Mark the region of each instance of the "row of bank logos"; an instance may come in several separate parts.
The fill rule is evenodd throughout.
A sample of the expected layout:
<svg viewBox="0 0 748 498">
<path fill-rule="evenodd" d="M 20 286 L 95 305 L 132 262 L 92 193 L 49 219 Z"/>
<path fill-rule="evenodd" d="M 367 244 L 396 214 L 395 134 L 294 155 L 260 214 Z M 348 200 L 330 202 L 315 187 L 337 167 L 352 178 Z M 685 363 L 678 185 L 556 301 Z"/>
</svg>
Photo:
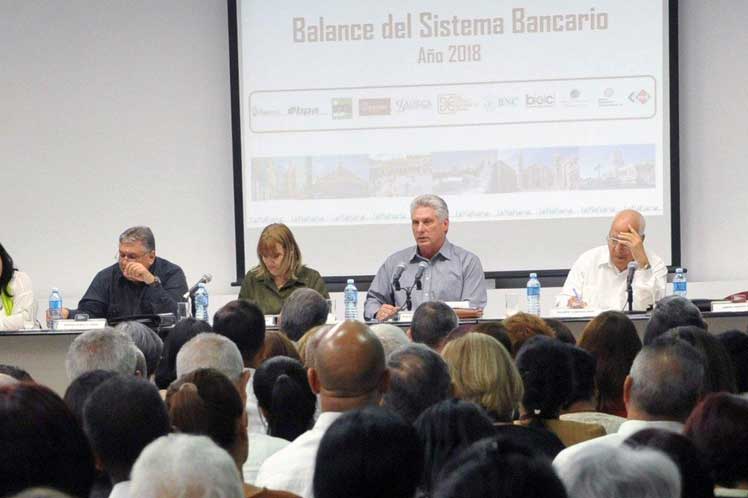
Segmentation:
<svg viewBox="0 0 748 498">
<path fill-rule="evenodd" d="M 585 95 L 580 89 L 573 89 L 567 93 L 527 93 L 519 95 L 500 95 L 477 97 L 470 97 L 456 93 L 437 94 L 435 102 L 432 98 L 394 98 L 386 97 L 370 98 L 336 97 L 331 99 L 329 109 L 317 106 L 292 105 L 285 108 L 269 108 L 257 105 L 251 105 L 251 117 L 291 116 L 306 117 L 329 116 L 334 120 L 349 120 L 354 118 L 354 101 L 357 105 L 357 116 L 362 118 L 378 116 L 387 116 L 412 112 L 431 112 L 435 109 L 439 115 L 452 115 L 472 111 L 495 113 L 511 109 L 596 108 L 605 108 L 627 106 L 643 106 L 649 103 L 653 97 L 650 92 L 643 88 L 627 92 L 621 92 L 609 87 L 597 95 Z"/>
</svg>

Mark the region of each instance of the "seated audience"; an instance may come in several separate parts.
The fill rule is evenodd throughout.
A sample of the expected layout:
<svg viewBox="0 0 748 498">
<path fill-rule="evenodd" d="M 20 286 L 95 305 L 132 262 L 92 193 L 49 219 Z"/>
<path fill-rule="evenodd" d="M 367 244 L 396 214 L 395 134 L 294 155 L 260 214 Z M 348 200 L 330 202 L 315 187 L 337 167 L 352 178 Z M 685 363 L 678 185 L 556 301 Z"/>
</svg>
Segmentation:
<svg viewBox="0 0 748 498">
<path fill-rule="evenodd" d="M 16 270 L 13 260 L 0 242 L 0 331 L 11 331 L 24 329 L 24 322 L 35 320 L 35 301 L 32 283 L 30 278 L 26 273 Z"/>
<path fill-rule="evenodd" d="M 143 354 L 149 379 L 155 375 L 163 350 L 163 341 L 153 330 L 140 322 L 126 321 L 119 324 L 113 328 L 130 336 L 136 346 Z"/>
<path fill-rule="evenodd" d="M 130 473 L 133 465 L 143 449 L 152 441 L 169 433 L 171 426 L 166 408 L 156 386 L 143 379 L 133 376 L 117 375 L 105 381 L 93 391 L 84 405 L 83 416 L 83 426 L 97 460 L 103 469 L 109 476 L 113 486 L 110 498 L 127 498 L 140 495 L 130 493 Z"/>
<path fill-rule="evenodd" d="M 732 359 L 732 363 L 735 368 L 737 393 L 748 393 L 748 334 L 737 330 L 730 330 L 716 336 L 723 345 Z"/>
<path fill-rule="evenodd" d="M 473 402 L 482 407 L 494 422 L 510 423 L 523 395 L 523 382 L 510 355 L 498 341 L 487 335 L 472 332 L 460 338 L 447 343 L 442 354 L 449 368 L 449 374 L 455 387 L 455 396 L 461 399 Z"/>
<path fill-rule="evenodd" d="M 626 410 L 623 401 L 623 385 L 636 355 L 641 350 L 642 344 L 635 327 L 630 318 L 623 313 L 616 311 L 607 311 L 600 314 L 586 325 L 583 331 L 578 344 L 580 348 L 593 354 L 596 359 L 595 376 L 595 385 L 597 389 L 597 411 L 622 417 L 626 417 Z"/>
<path fill-rule="evenodd" d="M 607 434 L 600 424 L 584 423 L 559 419 L 561 409 L 572 395 L 573 387 L 573 364 L 569 345 L 548 337 L 534 337 L 524 343 L 517 355 L 516 364 L 524 385 L 524 393 L 520 407 L 520 419 L 517 424 L 533 427 L 543 427 L 555 433 L 566 447 Z"/>
<path fill-rule="evenodd" d="M 212 332 L 212 327 L 207 322 L 190 317 L 179 321 L 169 333 L 164 340 L 164 346 L 162 352 L 162 357 L 158 364 L 155 374 L 155 382 L 159 389 L 165 389 L 177 378 L 176 373 L 176 360 L 177 354 L 183 345 L 198 334 L 204 332 Z"/>
<path fill-rule="evenodd" d="M 390 382 L 388 391 L 383 396 L 382 405 L 401 416 L 409 423 L 413 423 L 420 414 L 427 408 L 452 396 L 452 386 L 447 364 L 435 351 L 422 344 L 409 344 L 394 351 L 387 359 L 387 366 L 390 372 Z"/>
<path fill-rule="evenodd" d="M 157 439 L 145 448 L 133 467 L 132 474 L 131 496 L 139 498 L 245 498 L 242 480 L 234 461 L 226 451 L 218 446 L 209 437 L 184 434 L 172 434 Z"/>
<path fill-rule="evenodd" d="M 480 333 L 491 336 L 498 341 L 505 347 L 507 351 L 511 353 L 512 349 L 512 343 L 506 328 L 502 322 L 482 322 L 472 326 L 470 332 Z"/>
<path fill-rule="evenodd" d="M 379 323 L 370 326 L 371 330 L 379 339 L 384 349 L 385 357 L 389 357 L 392 352 L 401 347 L 410 344 L 410 340 L 405 332 L 401 328 L 389 323 Z"/>
<path fill-rule="evenodd" d="M 576 345 L 577 342 L 572 332 L 561 320 L 549 318 L 545 318 L 544 320 L 549 327 L 554 331 L 554 337 L 562 342 L 572 345 Z"/>
<path fill-rule="evenodd" d="M 684 432 L 703 453 L 710 468 L 717 487 L 715 491 L 715 496 L 748 496 L 748 444 L 748 400 L 726 393 L 708 394 L 693 411 L 687 421 Z"/>
<path fill-rule="evenodd" d="M 555 337 L 554 331 L 547 325 L 543 319 L 534 315 L 520 312 L 513 315 L 505 319 L 502 323 L 506 329 L 512 344 L 512 349 L 509 351 L 514 358 L 524 342 L 532 337 L 539 335 L 550 337 Z"/>
<path fill-rule="evenodd" d="M 201 333 L 189 341 L 182 347 L 177 355 L 176 366 L 176 373 L 179 378 L 199 369 L 208 368 L 215 369 L 227 377 L 236 387 L 243 399 L 246 394 L 246 386 L 250 377 L 250 371 L 244 368 L 244 363 L 237 347 L 230 339 L 215 333 Z"/>
<path fill-rule="evenodd" d="M 61 398 L 45 386 L 28 383 L 17 383 L 13 385 L 0 386 L 0 470 L 0 496 L 7 496 L 34 486 L 50 487 L 80 498 L 87 497 L 94 479 L 94 459 L 86 437 L 74 417 Z"/>
<path fill-rule="evenodd" d="M 285 356 L 301 362 L 301 359 L 295 344 L 284 334 L 277 331 L 267 331 L 265 336 L 264 345 L 258 363 L 259 366 L 268 359 L 279 356 Z"/>
<path fill-rule="evenodd" d="M 126 375 L 132 375 L 136 373 L 137 359 L 136 347 L 133 341 L 128 335 L 110 328 L 87 331 L 77 336 L 68 348 L 65 363 L 68 379 L 72 381 L 84 372 L 95 370 L 107 370 Z"/>
<path fill-rule="evenodd" d="M 493 423 L 476 404 L 455 399 L 440 402 L 426 409 L 417 419 L 414 425 L 422 445 L 424 454 L 424 468 L 420 486 L 421 496 L 431 496 L 438 477 L 442 469 L 447 462 L 475 442 L 481 439 L 493 436 L 494 432 Z"/>
<path fill-rule="evenodd" d="M 335 325 L 322 325 L 309 329 L 297 342 L 297 346 L 301 359 L 302 364 L 307 368 L 311 368 L 314 364 L 314 349 L 319 341 L 319 338 L 323 336 L 325 332 L 329 331 Z"/>
<path fill-rule="evenodd" d="M 458 318 L 454 310 L 445 303 L 436 301 L 427 301 L 418 306 L 414 313 L 408 334 L 411 340 L 416 343 L 421 343 L 437 351 L 441 351 L 450 332 L 458 326 Z"/>
<path fill-rule="evenodd" d="M 17 366 L 13 365 L 0 364 L 0 373 L 7 375 L 19 381 L 24 382 L 35 382 L 29 373 L 25 370 Z"/>
<path fill-rule="evenodd" d="M 306 288 L 302 288 L 294 291 L 286 300 L 281 311 L 279 322 L 279 330 L 287 336 L 291 341 L 298 341 L 309 329 L 326 323 L 328 314 L 328 305 L 326 299 L 318 292 L 312 289 Z"/>
<path fill-rule="evenodd" d="M 646 345 L 652 342 L 667 331 L 675 327 L 691 325 L 707 330 L 708 328 L 698 307 L 685 297 L 673 295 L 662 298 L 657 302 L 648 322 L 645 331 L 643 342 Z"/>
<path fill-rule="evenodd" d="M 313 485 L 315 498 L 334 498 L 345 497 L 368 498 L 413 498 L 423 468 L 423 455 L 419 439 L 413 426 L 396 415 L 377 407 L 367 407 L 362 409 L 345 413 L 332 423 L 322 438 L 316 457 Z"/>
<path fill-rule="evenodd" d="M 588 448 L 585 452 L 579 452 L 565 462 L 565 464 L 557 467 L 558 474 L 565 485 L 569 496 L 576 498 L 599 498 L 604 497 L 627 498 L 680 498 L 681 494 L 680 474 L 674 462 L 663 453 L 648 449 L 634 449 L 624 445 L 614 446 L 603 445 Z"/>
</svg>

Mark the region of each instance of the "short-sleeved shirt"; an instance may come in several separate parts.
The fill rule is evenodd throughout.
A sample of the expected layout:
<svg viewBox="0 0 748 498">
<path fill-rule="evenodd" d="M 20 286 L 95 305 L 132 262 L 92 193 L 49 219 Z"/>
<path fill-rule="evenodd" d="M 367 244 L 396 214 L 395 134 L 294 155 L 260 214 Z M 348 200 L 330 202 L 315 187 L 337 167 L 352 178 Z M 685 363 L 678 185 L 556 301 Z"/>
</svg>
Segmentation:
<svg viewBox="0 0 748 498">
<path fill-rule="evenodd" d="M 252 301 L 262 310 L 263 314 L 270 315 L 279 314 L 286 299 L 296 290 L 300 288 L 310 288 L 320 293 L 326 300 L 330 297 L 321 275 L 315 270 L 303 265 L 298 271 L 296 278 L 289 279 L 279 290 L 271 276 L 258 276 L 254 268 L 245 275 L 238 298 Z"/>
</svg>

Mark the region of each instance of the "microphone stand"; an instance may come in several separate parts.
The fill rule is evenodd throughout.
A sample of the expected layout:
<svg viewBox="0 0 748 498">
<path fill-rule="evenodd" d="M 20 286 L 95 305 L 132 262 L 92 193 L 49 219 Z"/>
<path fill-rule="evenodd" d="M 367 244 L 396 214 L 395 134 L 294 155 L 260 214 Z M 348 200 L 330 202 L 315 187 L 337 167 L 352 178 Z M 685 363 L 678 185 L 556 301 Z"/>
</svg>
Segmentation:
<svg viewBox="0 0 748 498">
<path fill-rule="evenodd" d="M 633 290 L 632 281 L 627 282 L 627 300 L 628 314 L 633 314 Z"/>
<path fill-rule="evenodd" d="M 414 288 L 417 290 L 422 290 L 422 284 L 421 279 L 417 279 L 412 286 L 399 289 L 396 288 L 396 290 L 404 290 L 406 294 L 406 301 L 404 305 L 400 307 L 400 310 L 407 308 L 408 312 L 412 310 L 412 300 L 411 295 Z M 399 280 L 397 286 L 399 288 Z"/>
</svg>

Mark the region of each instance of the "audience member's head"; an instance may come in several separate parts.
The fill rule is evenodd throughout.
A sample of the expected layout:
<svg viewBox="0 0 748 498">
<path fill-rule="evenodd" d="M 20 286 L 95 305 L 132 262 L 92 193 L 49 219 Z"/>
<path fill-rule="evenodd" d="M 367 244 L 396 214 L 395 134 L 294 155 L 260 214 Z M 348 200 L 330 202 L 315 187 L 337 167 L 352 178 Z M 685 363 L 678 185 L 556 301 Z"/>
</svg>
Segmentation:
<svg viewBox="0 0 748 498">
<path fill-rule="evenodd" d="M 624 384 L 624 400 L 629 419 L 685 421 L 700 398 L 703 391 L 705 372 L 705 360 L 702 354 L 683 340 L 662 338 L 643 347 L 634 360 L 630 373 Z"/>
<path fill-rule="evenodd" d="M 509 353 L 498 341 L 488 335 L 471 332 L 460 338 L 447 343 L 442 354 L 449 368 L 450 375 L 455 387 L 455 394 L 458 398 L 476 403 L 483 408 L 494 421 L 503 422 L 510 422 L 523 396 L 523 382 Z"/>
<path fill-rule="evenodd" d="M 386 359 L 394 351 L 403 346 L 410 344 L 410 340 L 405 332 L 401 328 L 391 324 L 385 323 L 371 325 L 371 331 L 375 334 L 382 344 Z"/>
<path fill-rule="evenodd" d="M 0 386 L 16 384 L 20 382 L 19 380 L 6 374 L 0 373 Z"/>
<path fill-rule="evenodd" d="M 247 423 L 244 404 L 233 383 L 224 375 L 214 369 L 198 369 L 179 378 L 169 386 L 166 396 L 166 403 L 172 426 L 178 431 L 183 433 L 208 436 L 218 445 L 230 454 L 240 469 L 248 457 Z"/>
<path fill-rule="evenodd" d="M 523 416 L 531 420 L 531 425 L 542 425 L 540 421 L 544 419 L 555 419 L 559 417 L 560 411 L 572 394 L 573 388 L 573 370 L 572 359 L 569 345 L 548 337 L 534 337 L 525 342 L 516 357 L 516 364 L 524 385 L 524 393 L 521 404 Z"/>
<path fill-rule="evenodd" d="M 266 333 L 263 350 L 260 355 L 260 360 L 257 365 L 260 365 L 268 359 L 278 356 L 285 356 L 300 361 L 301 359 L 298 350 L 294 344 L 286 335 L 276 331 L 267 331 Z"/>
<path fill-rule="evenodd" d="M 378 404 L 389 386 L 389 372 L 385 364 L 384 352 L 381 343 L 364 323 L 347 319 L 324 332 L 318 339 L 318 343 L 314 349 L 315 353 L 314 366 L 308 369 L 309 382 L 313 392 L 319 395 L 321 411 L 341 412 L 371 404 Z"/>
<path fill-rule="evenodd" d="M 213 319 L 213 332 L 226 337 L 236 344 L 241 354 L 245 367 L 256 367 L 259 355 L 262 351 L 266 332 L 264 315 L 258 306 L 244 299 L 229 302 L 216 312 Z"/>
<path fill-rule="evenodd" d="M 316 404 L 316 397 L 308 384 L 306 369 L 299 361 L 288 357 L 278 356 L 267 360 L 258 367 L 252 378 L 254 392 L 258 401 L 258 406 L 268 424 L 268 434 L 291 441 L 310 428 L 313 423 Z"/>
<path fill-rule="evenodd" d="M 493 423 L 479 407 L 473 403 L 454 399 L 440 402 L 426 409 L 417 419 L 414 425 L 422 444 L 424 452 L 424 469 L 421 486 L 426 495 L 430 496 L 436 483 L 437 478 L 443 467 L 447 462 L 476 441 L 494 435 Z"/>
<path fill-rule="evenodd" d="M 154 375 L 163 352 L 163 341 L 154 331 L 142 323 L 133 321 L 126 321 L 118 324 L 114 329 L 124 333 L 131 337 L 136 347 L 141 351 L 145 358 L 146 368 L 148 375 Z"/>
<path fill-rule="evenodd" d="M 93 391 L 101 384 L 105 381 L 117 375 L 115 372 L 102 370 L 93 370 L 82 374 L 70 383 L 66 390 L 63 398 L 66 404 L 73 414 L 81 427 L 83 426 L 83 411 L 85 403 Z"/>
<path fill-rule="evenodd" d="M 106 328 L 99 330 L 91 330 L 78 335 L 71 344 L 67 352 L 65 363 L 68 379 L 72 381 L 84 372 L 95 370 L 107 370 L 126 375 L 132 375 L 136 372 L 137 360 L 134 343 L 128 335 L 110 328 Z"/>
<path fill-rule="evenodd" d="M 170 424 L 165 405 L 156 386 L 141 378 L 132 376 L 117 375 L 98 386 L 91 394 L 85 404 L 83 414 L 84 428 L 97 459 L 115 484 L 128 479 L 133 465 L 141 451 L 152 441 L 170 431 Z"/>
<path fill-rule="evenodd" d="M 150 374 L 147 365 L 145 356 L 142 351 L 133 344 L 133 348 L 136 356 L 136 363 L 135 374 L 142 377 L 147 378 Z"/>
<path fill-rule="evenodd" d="M 574 454 L 557 469 L 559 476 L 564 483 L 570 497 L 579 498 L 599 498 L 604 497 L 627 498 L 679 498 L 681 493 L 680 475 L 676 464 L 662 452 L 648 449 L 634 449 L 625 445 L 616 446 L 610 445 L 594 445 Z"/>
<path fill-rule="evenodd" d="M 184 434 L 172 434 L 160 438 L 148 445 L 133 466 L 130 492 L 130 496 L 140 498 L 244 498 L 244 493 L 242 479 L 235 463 L 229 454 L 207 437 Z"/>
<path fill-rule="evenodd" d="M 596 359 L 596 367 L 595 382 L 598 392 L 597 409 L 602 412 L 618 415 L 625 415 L 625 408 L 623 402 L 623 385 L 637 354 L 643 346 L 631 318 L 620 312 L 614 311 L 607 311 L 600 314 L 587 324 L 583 331 L 579 341 L 578 346 L 594 355 Z"/>
<path fill-rule="evenodd" d="M 723 345 L 732 359 L 733 366 L 735 367 L 736 381 L 736 385 L 738 393 L 744 393 L 748 392 L 748 334 L 738 330 L 731 330 L 715 336 Z"/>
<path fill-rule="evenodd" d="M 73 498 L 67 494 L 50 488 L 40 487 L 34 487 L 26 490 L 9 498 Z"/>
<path fill-rule="evenodd" d="M 17 366 L 12 365 L 0 364 L 0 374 L 4 374 L 9 376 L 19 381 L 24 382 L 34 382 L 34 380 L 29 373 L 25 370 Z"/>
<path fill-rule="evenodd" d="M 662 298 L 657 302 L 653 310 L 649 321 L 646 326 L 643 343 L 646 345 L 651 343 L 658 337 L 670 329 L 681 326 L 692 325 L 707 330 L 707 326 L 698 307 L 685 297 L 673 295 Z"/>
<path fill-rule="evenodd" d="M 543 319 L 531 314 L 521 312 L 513 315 L 507 318 L 502 322 L 512 343 L 512 349 L 509 351 L 514 358 L 525 341 L 533 337 L 538 335 L 551 337 L 555 337 L 554 331 L 547 325 Z"/>
<path fill-rule="evenodd" d="M 551 498 L 566 498 L 567 494 L 562 483 L 554 471 L 549 460 L 544 456 L 510 438 L 503 437 L 485 438 L 475 443 L 447 463 L 441 474 L 433 497 L 438 498 L 534 497 Z"/>
<path fill-rule="evenodd" d="M 573 334 L 567 325 L 563 322 L 561 320 L 549 318 L 545 318 L 544 320 L 549 327 L 554 331 L 554 337 L 562 342 L 573 345 L 576 345 L 577 342 Z"/>
<path fill-rule="evenodd" d="M 342 415 L 327 429 L 320 443 L 316 458 L 316 469 L 325 469 L 314 473 L 313 489 L 315 498 L 355 497 L 360 498 L 413 498 L 422 470 L 423 453 L 414 427 L 396 415 L 377 407 L 368 407 L 361 410 L 352 411 Z"/>
<path fill-rule="evenodd" d="M 512 342 L 505 327 L 502 322 L 482 322 L 473 326 L 470 331 L 472 332 L 479 333 L 491 336 L 498 341 L 505 347 L 507 351 L 511 353 L 512 349 Z"/>
<path fill-rule="evenodd" d="M 213 331 L 211 325 L 202 320 L 197 320 L 191 317 L 179 321 L 166 337 L 164 341 L 164 347 L 162 353 L 162 358 L 158 365 L 155 375 L 155 383 L 161 389 L 166 389 L 170 383 L 176 379 L 176 358 L 179 351 L 184 344 L 200 333 Z"/>
<path fill-rule="evenodd" d="M 306 368 L 310 368 L 314 365 L 315 351 L 321 337 L 335 325 L 327 324 L 314 327 L 308 330 L 297 343 L 297 349 L 301 358 L 301 362 Z"/>
<path fill-rule="evenodd" d="M 280 315 L 279 328 L 281 332 L 285 334 L 293 341 L 297 341 L 310 329 L 316 326 L 325 324 L 328 314 L 328 305 L 323 296 L 313 289 L 307 288 L 301 288 L 296 290 L 287 298 L 282 307 Z"/>
<path fill-rule="evenodd" d="M 233 382 L 239 391 L 243 392 L 249 377 L 249 371 L 245 369 L 241 354 L 235 343 L 226 337 L 215 333 L 201 333 L 186 343 L 178 353 L 176 363 L 176 371 L 178 378 L 196 370 L 204 368 L 212 368 L 223 374 Z"/>
<path fill-rule="evenodd" d="M 73 415 L 60 397 L 46 387 L 30 383 L 18 383 L 0 387 L 0 475 L 0 496 L 7 496 L 34 486 L 52 487 L 78 497 L 87 497 L 94 478 L 94 459 L 86 437 Z"/>
<path fill-rule="evenodd" d="M 715 483 L 721 486 L 731 488 L 745 488 L 748 484 L 748 400 L 728 393 L 708 394 L 688 418 L 684 432 L 703 453 L 711 470 Z"/>
<path fill-rule="evenodd" d="M 412 423 L 428 407 L 451 396 L 452 392 L 452 386 L 448 368 L 444 360 L 432 349 L 422 344 L 408 344 L 390 354 L 386 361 L 390 372 L 390 382 L 389 389 L 384 395 L 382 405 L 402 416 L 407 422 Z"/>
<path fill-rule="evenodd" d="M 626 439 L 625 444 L 635 448 L 649 448 L 663 452 L 675 463 L 679 470 L 682 487 L 681 498 L 714 498 L 714 483 L 703 455 L 693 442 L 684 435 L 670 431 L 659 429 L 651 428 L 638 431 Z"/>
<path fill-rule="evenodd" d="M 413 316 L 409 333 L 413 342 L 424 344 L 433 349 L 439 351 L 443 346 L 449 333 L 458 325 L 458 319 L 456 314 L 453 309 L 443 302 L 433 301 L 429 301 L 421 303 L 415 311 Z"/>
<path fill-rule="evenodd" d="M 571 346 L 569 350 L 571 354 L 573 377 L 573 387 L 572 392 L 564 405 L 564 409 L 569 409 L 576 403 L 583 403 L 585 404 L 594 402 L 595 396 L 595 373 L 596 364 L 595 357 L 590 353 L 578 347 Z"/>
</svg>

